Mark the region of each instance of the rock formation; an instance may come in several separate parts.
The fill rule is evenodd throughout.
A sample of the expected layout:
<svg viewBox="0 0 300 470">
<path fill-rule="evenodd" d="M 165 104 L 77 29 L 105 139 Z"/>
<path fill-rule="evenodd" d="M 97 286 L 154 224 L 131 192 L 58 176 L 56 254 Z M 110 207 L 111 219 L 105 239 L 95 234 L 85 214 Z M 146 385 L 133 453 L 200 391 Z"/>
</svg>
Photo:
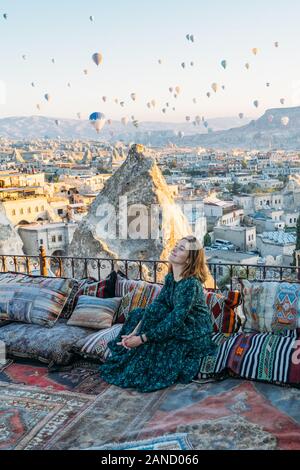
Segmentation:
<svg viewBox="0 0 300 470">
<path fill-rule="evenodd" d="M 22 249 L 23 245 L 22 241 L 17 232 L 11 225 L 7 217 L 4 208 L 0 203 L 0 255 L 12 255 L 10 254 L 18 255 L 22 255 L 23 251 Z"/>
<path fill-rule="evenodd" d="M 185 235 L 192 233 L 191 229 L 181 209 L 176 203 L 154 158 L 140 145 L 133 145 L 130 150 L 124 163 L 107 182 L 93 203 L 88 214 L 81 223 L 75 233 L 69 250 L 70 256 L 78 257 L 151 260 L 166 260 L 170 249 L 176 240 Z"/>
</svg>

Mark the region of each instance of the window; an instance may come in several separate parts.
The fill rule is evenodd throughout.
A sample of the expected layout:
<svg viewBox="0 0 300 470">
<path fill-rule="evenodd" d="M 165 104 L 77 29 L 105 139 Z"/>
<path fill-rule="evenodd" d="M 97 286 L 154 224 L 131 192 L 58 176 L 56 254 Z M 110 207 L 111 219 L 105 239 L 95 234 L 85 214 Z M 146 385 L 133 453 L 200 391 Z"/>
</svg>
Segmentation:
<svg viewBox="0 0 300 470">
<path fill-rule="evenodd" d="M 52 236 L 52 242 L 55 243 L 56 241 L 56 236 Z"/>
<path fill-rule="evenodd" d="M 40 245 L 43 245 L 43 239 L 40 239 L 39 241 Z"/>
<path fill-rule="evenodd" d="M 41 207 L 41 211 L 44 211 L 45 209 L 43 204 Z"/>
<path fill-rule="evenodd" d="M 35 212 L 39 212 L 39 208 L 37 207 L 35 207 Z"/>
<path fill-rule="evenodd" d="M 63 209 L 58 209 L 58 215 L 63 215 Z"/>
<path fill-rule="evenodd" d="M 23 215 L 24 213 L 24 209 L 22 207 L 20 210 L 20 214 Z"/>
<path fill-rule="evenodd" d="M 59 235 L 58 237 L 58 241 L 61 242 L 62 242 L 63 238 L 62 235 Z"/>
<path fill-rule="evenodd" d="M 31 208 L 29 208 L 31 207 L 27 208 L 27 213 L 30 214 L 31 212 Z"/>
<path fill-rule="evenodd" d="M 16 215 L 16 211 L 14 208 L 12 211 L 12 216 L 15 216 Z"/>
</svg>

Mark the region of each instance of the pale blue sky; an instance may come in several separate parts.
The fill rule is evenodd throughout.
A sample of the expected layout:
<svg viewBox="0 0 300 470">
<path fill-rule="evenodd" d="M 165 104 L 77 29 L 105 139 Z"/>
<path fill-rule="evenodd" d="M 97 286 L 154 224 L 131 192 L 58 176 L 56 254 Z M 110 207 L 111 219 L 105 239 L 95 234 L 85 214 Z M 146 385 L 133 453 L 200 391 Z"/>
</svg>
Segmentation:
<svg viewBox="0 0 300 470">
<path fill-rule="evenodd" d="M 211 2 L 204 0 L 50 0 L 3 0 L 0 4 L 0 80 L 6 83 L 7 93 L 6 103 L 0 105 L 0 116 L 43 114 L 47 116 L 74 117 L 79 111 L 85 119 L 93 111 L 103 111 L 108 118 L 117 119 L 133 115 L 140 120 L 183 121 L 186 115 L 193 117 L 198 114 L 207 118 L 236 115 L 241 112 L 248 116 L 259 117 L 267 108 L 280 106 L 279 99 L 285 97 L 287 106 L 300 105 L 300 33 L 299 29 L 300 3 L 296 0 L 215 0 Z M 103 53 L 103 64 L 97 68 L 90 56 L 97 51 Z M 168 87 L 179 85 L 182 91 L 177 100 L 171 97 Z M 210 87 L 213 81 L 226 87 L 215 95 Z M 152 99 L 157 100 L 157 108 L 149 110 L 145 104 Z M 196 35 L 194 44 L 185 39 L 187 32 Z M 114 97 L 126 102 L 124 109 L 114 103 Z M 182 70 L 180 63 L 194 61 L 194 67 L 188 66 Z M 224 71 L 220 64 L 221 59 L 228 60 L 228 68 Z M 45 102 L 43 95 L 48 92 L 52 98 L 50 103 Z M 259 47 L 259 53 L 256 57 L 250 52 L 253 47 Z M 167 113 L 160 112 L 167 102 L 171 103 Z M 137 92 L 137 102 L 129 99 L 132 92 Z M 255 109 L 252 102 L 257 99 L 261 106 Z M 248 72 L 244 66 L 247 61 L 252 65 Z M 109 97 L 107 103 L 102 102 L 102 95 Z M 42 104 L 40 113 L 36 108 L 37 103 Z M 94 22 L 90 22 L 89 15 L 95 16 Z M 274 41 L 279 41 L 279 48 L 274 47 Z M 205 96 L 208 90 L 212 95 L 210 99 Z M 8 19 L 3 19 L 2 13 L 7 13 Z M 193 97 L 197 97 L 197 105 L 193 104 Z M 89 70 L 87 77 L 83 72 L 85 68 Z M 24 53 L 27 57 L 26 62 L 21 58 Z M 50 61 L 53 56 L 56 61 L 55 65 Z M 160 57 L 164 65 L 157 64 Z M 33 80 L 37 88 L 30 87 Z M 69 81 L 73 87 L 66 87 Z M 267 89 L 266 82 L 272 85 Z M 170 110 L 174 105 L 177 111 Z"/>
</svg>

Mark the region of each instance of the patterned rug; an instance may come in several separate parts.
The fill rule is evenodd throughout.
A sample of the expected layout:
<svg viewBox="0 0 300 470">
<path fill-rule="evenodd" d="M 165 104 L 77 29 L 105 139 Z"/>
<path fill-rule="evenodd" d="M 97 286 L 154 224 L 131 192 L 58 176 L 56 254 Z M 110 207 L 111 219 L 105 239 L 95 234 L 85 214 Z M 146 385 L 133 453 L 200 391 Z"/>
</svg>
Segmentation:
<svg viewBox="0 0 300 470">
<path fill-rule="evenodd" d="M 119 444 L 108 444 L 103 447 L 92 447 L 85 450 L 187 450 L 192 449 L 191 443 L 189 441 L 187 434 L 181 433 L 176 433 L 178 434 L 173 434 L 161 436 L 156 438 L 143 440 L 132 442 L 126 442 Z"/>
<path fill-rule="evenodd" d="M 267 384 L 234 379 L 228 379 L 221 382 L 202 384 L 179 384 L 166 389 L 150 393 L 138 393 L 132 390 L 111 386 L 102 393 L 101 400 L 96 401 L 91 408 L 70 424 L 54 443 L 52 449 L 85 449 L 91 447 L 107 447 L 140 440 L 151 439 L 174 433 L 186 433 L 193 448 L 199 450 L 235 450 L 239 449 L 250 450 L 270 450 L 275 449 L 300 450 L 300 390 Z"/>
<path fill-rule="evenodd" d="M 48 367 L 38 362 L 18 359 L 18 362 L 9 361 L 6 365 L 0 368 L 0 381 L 12 384 L 22 384 L 32 386 L 58 391 L 73 391 L 78 393 L 93 394 L 99 394 L 110 385 L 100 379 L 98 371 L 99 365 L 83 361 L 73 364 L 73 368 L 67 367 L 55 372 L 49 372 Z"/>
<path fill-rule="evenodd" d="M 0 383 L 0 450 L 28 450 L 51 449 L 52 445 L 52 441 L 59 439 L 59 435 L 70 422 L 79 417 L 93 405 L 95 398 L 87 395 L 67 392 L 57 392 L 43 391 L 39 389 L 17 385 L 12 385 Z"/>
</svg>

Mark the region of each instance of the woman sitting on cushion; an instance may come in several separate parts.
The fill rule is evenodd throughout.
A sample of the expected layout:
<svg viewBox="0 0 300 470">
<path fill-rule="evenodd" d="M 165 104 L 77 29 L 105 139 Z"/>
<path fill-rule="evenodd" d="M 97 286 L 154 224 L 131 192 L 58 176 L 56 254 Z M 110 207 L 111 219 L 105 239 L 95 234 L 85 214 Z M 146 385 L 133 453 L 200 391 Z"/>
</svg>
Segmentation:
<svg viewBox="0 0 300 470">
<path fill-rule="evenodd" d="M 137 308 L 131 311 L 117 338 L 108 343 L 111 354 L 100 368 L 100 375 L 107 382 L 125 388 L 134 388 L 141 392 L 149 392 L 167 387 L 177 382 L 188 383 L 192 381 L 198 373 L 200 358 L 207 355 L 213 355 L 218 347 L 212 342 L 212 334 L 213 330 L 210 313 L 206 304 L 202 285 L 210 274 L 205 259 L 205 252 L 196 238 L 191 236 L 187 236 L 180 240 L 173 249 L 168 260 L 170 264 L 163 288 L 157 298 L 145 308 Z"/>
</svg>

